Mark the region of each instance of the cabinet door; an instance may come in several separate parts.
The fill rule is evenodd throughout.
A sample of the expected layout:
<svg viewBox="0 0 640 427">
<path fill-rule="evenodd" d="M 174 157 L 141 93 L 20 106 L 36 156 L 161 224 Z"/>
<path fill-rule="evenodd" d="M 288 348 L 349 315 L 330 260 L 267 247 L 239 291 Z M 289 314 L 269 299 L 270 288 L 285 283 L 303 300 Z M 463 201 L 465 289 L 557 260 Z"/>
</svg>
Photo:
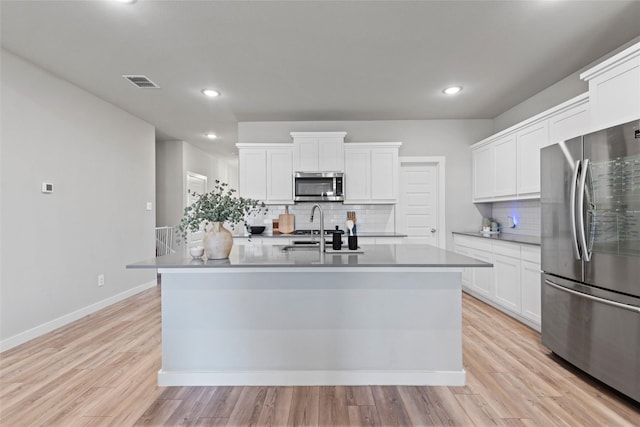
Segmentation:
<svg viewBox="0 0 640 427">
<path fill-rule="evenodd" d="M 495 162 L 493 146 L 490 144 L 473 150 L 472 153 L 473 180 L 474 195 L 474 199 L 485 199 L 493 196 L 494 186 L 494 162 Z"/>
<path fill-rule="evenodd" d="M 517 156 L 518 160 L 517 167 L 517 172 L 518 176 L 517 183 L 517 191 L 518 195 L 533 196 L 540 194 L 540 149 L 548 143 L 548 121 L 544 121 L 528 127 L 517 133 Z"/>
<path fill-rule="evenodd" d="M 248 148 L 239 150 L 239 194 L 243 197 L 261 200 L 265 200 L 267 195 L 267 184 L 265 179 L 266 175 L 266 149 L 258 149 Z"/>
<path fill-rule="evenodd" d="M 359 201 L 366 202 L 370 200 L 371 196 L 370 181 L 371 183 L 371 173 L 370 169 L 371 159 L 371 150 L 367 148 L 354 148 L 345 150 L 345 202 L 350 202 Z"/>
<path fill-rule="evenodd" d="M 295 171 L 312 172 L 319 171 L 319 154 L 318 138 L 312 137 L 296 137 L 294 143 L 296 148 Z"/>
<path fill-rule="evenodd" d="M 640 62 L 640 56 L 637 57 L 607 71 L 589 81 L 590 111 L 590 124 L 591 130 L 599 130 L 640 118 Z"/>
<path fill-rule="evenodd" d="M 396 201 L 397 197 L 398 155 L 397 157 L 398 150 L 394 148 L 373 148 L 371 151 L 371 199 L 374 201 L 385 201 L 392 203 Z"/>
<path fill-rule="evenodd" d="M 326 138 L 319 138 L 318 143 L 319 163 L 318 167 L 320 171 L 344 171 L 344 147 L 343 138 L 328 137 Z"/>
<path fill-rule="evenodd" d="M 495 293 L 493 298 L 495 302 L 516 313 L 521 313 L 521 307 L 520 260 L 515 258 L 504 256 L 505 255 L 494 254 L 493 260 L 494 268 L 494 285 Z"/>
<path fill-rule="evenodd" d="M 482 295 L 488 298 L 492 299 L 493 279 L 493 268 L 474 268 L 473 271 L 473 278 L 472 289 Z M 472 257 L 484 262 L 493 263 L 493 257 L 492 253 L 474 249 L 472 252 Z"/>
<path fill-rule="evenodd" d="M 521 264 L 522 304 L 522 315 L 526 318 L 538 324 L 541 324 L 541 264 L 523 260 Z"/>
<path fill-rule="evenodd" d="M 515 135 L 510 135 L 497 140 L 493 143 L 495 160 L 493 171 L 494 185 L 494 191 L 493 195 L 499 197 L 516 195 L 517 189 L 517 148 Z"/>
<path fill-rule="evenodd" d="M 473 276 L 473 269 L 469 268 L 465 268 L 462 272 L 461 278 L 462 286 L 469 288 L 472 288 Z M 469 248 L 455 244 L 455 236 L 454 239 L 454 252 L 458 253 L 465 256 L 473 257 L 472 250 Z"/>
<path fill-rule="evenodd" d="M 583 135 L 589 132 L 589 104 L 587 99 L 586 101 L 550 118 L 549 121 L 549 136 L 548 145 L 550 145 L 576 137 Z"/>
<path fill-rule="evenodd" d="M 267 188 L 266 201 L 269 203 L 293 203 L 293 173 L 292 169 L 293 159 L 293 152 L 292 148 L 269 148 L 267 151 L 267 171 L 266 180 Z"/>
</svg>

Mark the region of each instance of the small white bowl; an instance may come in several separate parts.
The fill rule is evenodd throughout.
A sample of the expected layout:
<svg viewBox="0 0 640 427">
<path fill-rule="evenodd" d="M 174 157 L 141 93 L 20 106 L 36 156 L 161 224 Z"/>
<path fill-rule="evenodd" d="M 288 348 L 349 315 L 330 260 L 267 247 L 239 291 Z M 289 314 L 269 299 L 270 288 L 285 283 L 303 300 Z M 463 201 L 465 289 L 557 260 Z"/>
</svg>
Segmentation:
<svg viewBox="0 0 640 427">
<path fill-rule="evenodd" d="M 189 250 L 192 257 L 195 258 L 200 258 L 203 256 L 204 252 L 204 248 L 200 246 L 194 246 L 196 247 L 191 247 Z"/>
</svg>

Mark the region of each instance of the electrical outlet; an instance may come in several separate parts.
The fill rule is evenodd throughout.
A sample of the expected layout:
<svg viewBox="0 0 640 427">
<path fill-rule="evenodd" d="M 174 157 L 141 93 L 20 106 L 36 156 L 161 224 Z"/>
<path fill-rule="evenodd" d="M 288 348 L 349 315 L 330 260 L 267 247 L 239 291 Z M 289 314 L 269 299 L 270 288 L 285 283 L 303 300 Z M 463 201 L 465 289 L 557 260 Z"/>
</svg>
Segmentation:
<svg viewBox="0 0 640 427">
<path fill-rule="evenodd" d="M 99 276 L 98 274 L 98 281 L 97 285 L 100 286 L 104 286 L 105 282 L 105 279 L 104 274 L 100 274 Z"/>
</svg>

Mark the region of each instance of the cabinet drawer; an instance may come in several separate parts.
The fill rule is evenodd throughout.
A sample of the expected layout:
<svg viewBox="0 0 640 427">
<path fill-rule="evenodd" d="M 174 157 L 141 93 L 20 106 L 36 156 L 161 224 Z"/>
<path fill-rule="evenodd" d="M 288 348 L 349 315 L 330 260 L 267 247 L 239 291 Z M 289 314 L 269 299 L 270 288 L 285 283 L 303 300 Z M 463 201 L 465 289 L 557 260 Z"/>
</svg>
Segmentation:
<svg viewBox="0 0 640 427">
<path fill-rule="evenodd" d="M 515 243 L 511 243 L 499 241 L 493 241 L 493 253 L 510 257 L 516 258 L 520 258 L 520 244 Z"/>
<path fill-rule="evenodd" d="M 469 248 L 473 248 L 473 238 L 456 234 L 453 239 L 455 244 L 461 246 Z"/>
<path fill-rule="evenodd" d="M 522 260 L 523 260 L 539 264 L 541 263 L 541 251 L 540 247 L 536 246 L 526 245 L 521 245 L 521 256 Z"/>
<path fill-rule="evenodd" d="M 492 245 L 490 240 L 480 237 L 475 237 L 456 235 L 454 238 L 455 244 L 466 247 L 480 250 L 488 252 L 492 252 Z"/>
</svg>

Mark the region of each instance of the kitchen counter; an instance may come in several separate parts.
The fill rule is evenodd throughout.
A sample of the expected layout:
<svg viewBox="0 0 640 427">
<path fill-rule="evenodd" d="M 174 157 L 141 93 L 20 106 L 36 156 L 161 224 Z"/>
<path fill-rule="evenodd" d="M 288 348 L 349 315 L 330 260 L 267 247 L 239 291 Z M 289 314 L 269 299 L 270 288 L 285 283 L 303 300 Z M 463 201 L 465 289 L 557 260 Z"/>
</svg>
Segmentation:
<svg viewBox="0 0 640 427">
<path fill-rule="evenodd" d="M 339 253 L 327 253 L 321 254 L 319 250 L 311 249 L 297 249 L 289 251 L 283 251 L 280 245 L 252 247 L 252 246 L 235 245 L 228 259 L 222 260 L 205 260 L 201 258 L 194 259 L 185 251 L 130 264 L 126 268 L 179 269 L 191 268 L 196 269 L 215 269 L 226 268 L 230 269 L 249 268 L 277 268 L 281 267 L 296 268 L 314 267 L 325 268 L 331 267 L 335 268 L 356 267 L 360 268 L 385 267 L 459 268 L 472 267 L 491 267 L 492 265 L 452 252 L 447 251 L 428 245 L 361 245 L 362 253 L 354 253 L 345 248 Z"/>
<path fill-rule="evenodd" d="M 318 235 L 300 235 L 291 233 L 289 234 L 275 233 L 267 232 L 263 232 L 262 234 L 256 234 L 251 236 L 252 239 L 265 238 L 308 238 L 315 237 Z M 404 237 L 408 235 L 399 233 L 391 232 L 358 232 L 357 235 L 361 237 Z M 249 235 L 234 235 L 234 238 L 249 238 Z M 329 239 L 332 239 L 330 234 L 325 236 Z M 345 233 L 346 238 L 347 233 Z"/>
<path fill-rule="evenodd" d="M 162 274 L 162 367 L 158 374 L 159 386 L 278 385 L 437 385 L 460 386 L 465 384 L 466 376 L 462 359 L 462 327 L 461 274 L 464 267 L 486 268 L 492 265 L 427 245 L 362 245 L 364 253 L 322 254 L 317 250 L 282 251 L 281 247 L 269 245 L 236 245 L 227 260 L 194 260 L 183 252 L 132 264 L 127 268 L 153 268 Z"/>
<path fill-rule="evenodd" d="M 539 246 L 541 245 L 541 237 L 506 233 L 492 234 L 485 234 L 478 232 L 470 231 L 472 232 L 453 232 L 453 234 L 484 238 L 489 239 L 517 243 L 534 245 Z"/>
</svg>

